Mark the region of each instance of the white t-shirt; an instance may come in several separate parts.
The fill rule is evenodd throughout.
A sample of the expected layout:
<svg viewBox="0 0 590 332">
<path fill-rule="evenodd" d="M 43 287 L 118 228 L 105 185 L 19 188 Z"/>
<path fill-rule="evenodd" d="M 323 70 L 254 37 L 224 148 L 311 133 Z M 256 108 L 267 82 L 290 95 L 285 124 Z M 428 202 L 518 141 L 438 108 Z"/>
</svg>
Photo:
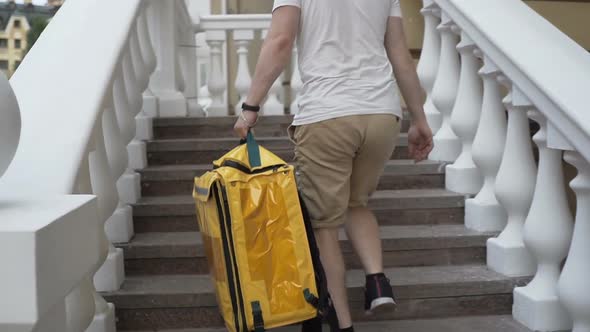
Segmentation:
<svg viewBox="0 0 590 332">
<path fill-rule="evenodd" d="M 299 68 L 304 85 L 299 102 L 300 111 L 295 117 L 293 125 L 301 125 L 313 123 L 344 116 L 368 114 L 394 114 L 401 118 L 402 113 L 398 89 L 384 44 L 388 17 L 402 15 L 399 0 L 275 0 L 273 10 L 283 6 L 295 6 L 301 8 L 301 18 L 298 38 Z"/>
</svg>

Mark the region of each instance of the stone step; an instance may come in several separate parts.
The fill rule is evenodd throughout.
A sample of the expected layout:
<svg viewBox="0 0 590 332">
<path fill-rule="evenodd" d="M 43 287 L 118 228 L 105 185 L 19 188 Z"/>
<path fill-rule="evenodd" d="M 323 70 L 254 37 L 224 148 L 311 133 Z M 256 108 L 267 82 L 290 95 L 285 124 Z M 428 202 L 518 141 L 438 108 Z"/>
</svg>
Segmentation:
<svg viewBox="0 0 590 332">
<path fill-rule="evenodd" d="M 491 237 L 497 235 L 492 233 L 481 233 L 469 230 L 462 225 L 438 225 L 434 226 L 381 226 L 384 264 L 387 267 L 453 265 L 462 265 L 484 263 L 486 254 L 486 241 Z M 209 267 L 199 232 L 181 232 L 175 233 L 147 233 L 137 234 L 130 243 L 117 245 L 124 250 L 126 275 L 196 274 L 204 274 L 209 273 Z M 344 232 L 341 232 L 341 245 L 348 269 L 363 268 Z"/>
<path fill-rule="evenodd" d="M 444 174 L 445 165 L 438 162 L 429 161 L 417 164 L 410 160 L 390 160 L 387 165 L 379 186 L 379 190 L 423 189 L 434 188 L 444 188 L 445 183 Z M 195 176 L 200 176 L 205 172 L 211 169 L 213 165 L 169 165 L 165 166 L 152 166 L 140 171 L 142 180 L 142 196 L 165 196 L 186 194 L 192 192 L 193 185 Z"/>
<path fill-rule="evenodd" d="M 147 141 L 147 157 L 149 165 L 169 165 L 192 164 L 210 164 L 237 146 L 239 142 L 236 138 L 188 138 L 184 139 L 166 139 Z M 286 161 L 293 161 L 294 145 L 286 136 L 280 137 L 265 137 L 259 136 L 257 139 L 259 144 L 270 150 Z M 398 143 L 397 147 L 392 155 L 392 159 L 408 159 L 407 134 L 401 134 Z"/>
<path fill-rule="evenodd" d="M 464 208 L 465 197 L 442 189 L 409 189 L 411 190 L 378 191 L 370 201 L 370 206 L 374 211 L 382 225 L 412 225 L 435 224 L 462 224 L 464 220 Z M 137 233 L 149 232 L 184 231 L 195 231 L 199 229 L 196 219 L 194 201 L 191 196 L 185 195 L 183 196 L 159 196 L 143 197 L 138 203 L 133 206 L 135 229 Z"/>
<path fill-rule="evenodd" d="M 363 301 L 364 275 L 361 270 L 348 271 L 347 280 L 350 303 L 355 321 L 378 320 L 391 320 L 436 318 L 473 315 L 503 315 L 511 313 L 512 301 L 512 292 L 515 286 L 522 286 L 531 279 L 527 277 L 510 278 L 491 271 L 482 265 L 392 268 L 385 271 L 390 278 L 397 296 L 398 307 L 395 312 L 368 317 L 364 315 Z M 221 327 L 223 323 L 220 316 L 211 282 L 208 275 L 167 275 L 156 276 L 128 277 L 119 292 L 102 294 L 106 300 L 115 304 L 117 314 L 118 328 L 122 330 L 161 329 L 175 329 L 203 327 Z"/>
<path fill-rule="evenodd" d="M 472 316 L 435 319 L 402 320 L 394 321 L 386 321 L 362 322 L 354 325 L 357 331 L 368 332 L 390 332 L 394 331 L 415 332 L 500 332 L 533 332 L 518 323 L 509 315 L 491 315 L 489 316 Z M 154 332 L 226 332 L 226 328 L 202 328 L 198 329 L 191 329 L 159 330 Z M 290 326 L 288 327 L 274 329 L 273 332 L 301 332 L 300 326 Z M 323 331 L 329 331 L 329 327 L 325 326 Z M 146 330 L 133 332 L 149 332 Z M 153 330 L 148 331 L 153 332 Z"/>
<path fill-rule="evenodd" d="M 154 139 L 200 138 L 211 138 L 234 137 L 233 126 L 236 120 L 236 117 L 212 117 L 208 118 L 156 118 L 153 123 L 154 127 Z M 284 116 L 261 116 L 259 122 L 254 130 L 257 135 L 263 137 L 278 137 L 287 135 L 287 130 L 293 120 L 293 116 L 286 115 Z M 406 114 L 404 120 L 402 120 L 402 132 L 406 132 L 410 126 L 409 115 Z"/>
</svg>

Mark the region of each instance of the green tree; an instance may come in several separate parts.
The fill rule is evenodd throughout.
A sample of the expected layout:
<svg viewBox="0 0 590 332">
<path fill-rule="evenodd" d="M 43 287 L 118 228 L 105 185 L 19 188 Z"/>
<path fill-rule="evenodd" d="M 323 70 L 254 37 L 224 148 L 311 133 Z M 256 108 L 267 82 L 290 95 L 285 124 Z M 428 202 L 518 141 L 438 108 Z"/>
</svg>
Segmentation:
<svg viewBox="0 0 590 332">
<path fill-rule="evenodd" d="M 27 37 L 28 44 L 27 48 L 27 52 L 31 49 L 44 30 L 48 24 L 48 21 L 44 18 L 39 17 L 35 17 L 30 21 L 31 28 L 28 32 Z"/>
</svg>

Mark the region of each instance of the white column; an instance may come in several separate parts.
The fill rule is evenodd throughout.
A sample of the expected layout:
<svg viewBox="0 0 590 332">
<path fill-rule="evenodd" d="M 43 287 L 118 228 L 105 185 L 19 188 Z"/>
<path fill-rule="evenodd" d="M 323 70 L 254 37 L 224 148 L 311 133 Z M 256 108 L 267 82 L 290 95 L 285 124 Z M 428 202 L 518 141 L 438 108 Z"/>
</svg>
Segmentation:
<svg viewBox="0 0 590 332">
<path fill-rule="evenodd" d="M 100 220 L 106 220 L 110 218 L 115 210 L 118 203 L 118 195 L 116 190 L 115 181 L 111 174 L 106 152 L 101 121 L 97 121 L 97 124 L 94 130 L 93 139 L 94 150 L 89 153 L 89 171 L 93 194 L 97 195 L 98 211 Z M 94 276 L 94 285 L 98 291 L 114 291 L 119 289 L 124 280 L 124 266 L 123 253 L 121 249 L 117 249 L 109 242 L 107 258 Z M 96 312 L 94 320 L 88 328 L 87 332 L 94 332 L 115 331 L 114 305 L 107 304 L 101 296 L 95 293 L 94 296 Z"/>
<path fill-rule="evenodd" d="M 280 96 L 283 89 L 283 83 L 284 73 L 282 73 L 273 84 L 270 89 L 268 96 L 266 100 L 262 106 L 262 115 L 285 115 L 285 107 L 281 100 Z M 268 34 L 268 30 L 262 30 L 262 38 L 265 40 Z"/>
<path fill-rule="evenodd" d="M 548 148 L 547 143 L 547 120 L 539 111 L 531 110 L 528 115 L 540 125 L 540 131 L 533 137 L 539 149 L 539 168 L 533 201 L 524 228 L 524 242 L 529 251 L 533 254 L 537 263 L 537 271 L 533 280 L 525 287 L 516 288 L 514 294 L 513 317 L 533 331 L 561 331 L 571 329 L 571 320 L 559 301 L 557 289 L 557 285 L 561 270 L 561 265 L 567 254 L 571 241 L 573 226 L 573 218 L 569 208 L 565 187 L 562 163 L 562 151 Z"/>
<path fill-rule="evenodd" d="M 442 113 L 443 119 L 442 125 L 440 129 L 434 137 L 434 148 L 429 157 L 432 160 L 450 162 L 454 162 L 461 152 L 461 143 L 459 139 L 452 130 L 450 122 L 457 94 L 459 81 L 460 63 L 456 47 L 459 41 L 458 35 L 453 30 L 453 23 L 448 15 L 443 12 L 441 24 L 437 28 L 442 36 L 440 64 L 433 89 L 432 96 L 435 107 Z"/>
<path fill-rule="evenodd" d="M 481 78 L 478 74 L 481 64 L 480 60 L 476 58 L 474 53 L 476 50 L 475 45 L 465 32 L 462 32 L 462 39 L 457 48 L 461 54 L 461 72 L 458 93 L 451 120 L 451 125 L 453 130 L 461 139 L 463 147 L 462 152 L 455 162 L 455 163 L 446 167 L 446 188 L 451 191 L 464 194 L 476 194 L 481 188 L 483 184 L 483 178 L 479 170 L 473 161 L 472 150 L 473 141 L 476 135 L 481 113 L 482 99 L 483 90 Z"/>
<path fill-rule="evenodd" d="M 154 35 L 154 39 L 158 45 L 157 50 L 157 56 L 158 66 L 152 78 L 151 83 L 152 92 L 158 98 L 159 116 L 166 117 L 182 117 L 187 115 L 187 105 L 186 100 L 178 84 L 178 38 L 175 20 L 176 5 L 174 1 L 156 1 L 152 2 L 154 23 L 151 31 Z"/>
<path fill-rule="evenodd" d="M 233 36 L 236 43 L 238 56 L 238 62 L 237 73 L 235 83 L 235 87 L 240 97 L 238 104 L 234 107 L 237 115 L 241 110 L 241 106 L 246 100 L 252 80 L 248 60 L 249 46 L 254 37 L 254 32 L 251 30 L 234 30 Z"/>
<path fill-rule="evenodd" d="M 223 45 L 226 39 L 226 35 L 225 31 L 219 31 L 206 31 L 206 39 L 209 46 L 211 55 L 210 60 L 210 70 L 208 86 L 212 102 L 207 111 L 207 116 L 224 116 L 228 115 L 228 107 L 225 101 L 224 95 L 226 91 L 226 81 L 223 69 L 223 55 L 222 51 Z"/>
<path fill-rule="evenodd" d="M 488 240 L 487 248 L 488 266 L 495 271 L 510 276 L 523 276 L 532 275 L 535 270 L 534 260 L 523 241 L 523 226 L 530 209 L 535 188 L 537 171 L 533 155 L 527 111 L 533 106 L 517 87 L 513 87 L 511 92 L 505 99 L 505 103 L 508 110 L 508 125 L 505 148 L 500 168 L 497 175 L 495 192 L 497 199 L 507 212 L 508 218 L 506 227 L 498 237 Z"/>
<path fill-rule="evenodd" d="M 590 291 L 588 285 L 588 278 L 590 275 L 590 260 L 588 256 L 590 252 L 590 163 L 586 160 L 577 152 L 565 152 L 565 160 L 578 169 L 578 176 L 569 184 L 576 194 L 577 198 L 577 209 L 573 236 L 569 254 L 561 275 L 559 282 L 559 296 L 566 310 L 573 319 L 573 328 L 572 332 L 590 332 Z"/>
<path fill-rule="evenodd" d="M 493 62 L 489 58 L 484 57 L 484 67 L 478 72 L 483 78 L 484 90 L 481 115 L 476 136 L 473 145 L 473 161 L 484 176 L 484 185 L 475 198 L 466 200 L 465 215 L 466 227 L 482 232 L 499 231 L 505 227 L 507 217 L 505 210 L 498 202 L 495 195 L 495 186 L 496 176 L 501 163 L 505 145 L 506 131 L 506 117 L 499 85 L 496 79 L 500 72 Z"/>
<path fill-rule="evenodd" d="M 436 28 L 440 23 L 440 10 L 433 0 L 423 0 L 423 8 L 421 12 L 424 17 L 425 23 L 424 37 L 423 46 L 420 59 L 417 70 L 421 83 L 427 94 L 427 99 L 424 108 L 428 123 L 435 135 L 442 125 L 442 115 L 433 103 L 432 98 L 433 87 L 435 82 L 438 71 L 441 52 L 441 37 L 439 32 Z"/>
</svg>

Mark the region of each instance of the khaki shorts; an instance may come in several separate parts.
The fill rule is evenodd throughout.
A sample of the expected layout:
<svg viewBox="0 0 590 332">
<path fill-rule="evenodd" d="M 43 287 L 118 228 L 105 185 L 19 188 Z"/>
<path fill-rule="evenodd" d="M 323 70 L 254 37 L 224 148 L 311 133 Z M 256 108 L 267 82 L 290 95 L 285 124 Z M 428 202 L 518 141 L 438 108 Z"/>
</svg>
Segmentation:
<svg viewBox="0 0 590 332">
<path fill-rule="evenodd" d="M 296 127 L 289 127 L 289 135 L 296 145 L 295 152 L 295 161 L 298 185 L 311 217 L 314 228 L 333 228 L 345 224 L 347 209 L 353 207 L 366 207 L 370 196 L 376 191 L 382 173 L 395 148 L 400 131 L 400 121 L 395 115 L 382 115 L 367 115 L 349 116 Z"/>
</svg>

